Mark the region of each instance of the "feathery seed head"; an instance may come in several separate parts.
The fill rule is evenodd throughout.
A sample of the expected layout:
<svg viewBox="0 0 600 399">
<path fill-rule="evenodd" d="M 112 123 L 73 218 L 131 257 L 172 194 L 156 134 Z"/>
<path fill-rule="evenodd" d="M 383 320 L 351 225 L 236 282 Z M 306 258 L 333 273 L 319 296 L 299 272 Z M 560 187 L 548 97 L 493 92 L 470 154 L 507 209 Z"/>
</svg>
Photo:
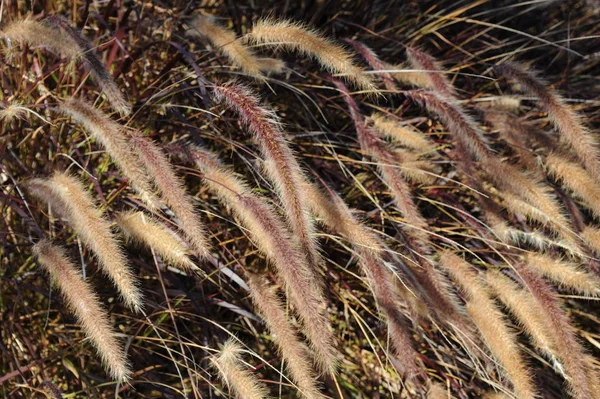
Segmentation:
<svg viewBox="0 0 600 399">
<path fill-rule="evenodd" d="M 238 343 L 232 338 L 226 342 L 218 355 L 211 357 L 211 360 L 219 372 L 220 377 L 235 394 L 241 398 L 248 399 L 264 399 L 268 397 L 268 392 L 265 386 L 257 381 L 256 377 L 247 370 L 241 358 L 242 349 Z"/>
<path fill-rule="evenodd" d="M 90 285 L 84 281 L 76 267 L 68 258 L 63 249 L 53 245 L 48 241 L 42 240 L 33 247 L 33 252 L 41 266 L 47 271 L 58 286 L 61 293 L 65 299 L 70 310 L 74 313 L 86 334 L 96 349 L 102 360 L 105 367 L 110 373 L 113 378 L 120 382 L 124 382 L 128 380 L 131 374 L 125 352 L 110 324 L 106 313 Z"/>
<path fill-rule="evenodd" d="M 138 311 L 143 308 L 143 302 L 142 295 L 137 282 L 128 265 L 127 259 L 122 250 L 116 237 L 111 230 L 110 223 L 104 219 L 101 212 L 96 206 L 91 196 L 78 179 L 68 174 L 57 172 L 48 180 L 34 179 L 30 185 L 30 193 L 47 202 L 62 215 L 60 216 L 68 220 L 73 229 L 87 246 L 94 252 L 103 271 L 108 276 L 119 291 L 126 305 L 130 308 Z"/>
<path fill-rule="evenodd" d="M 313 30 L 300 23 L 284 20 L 263 19 L 258 21 L 253 25 L 252 30 L 248 35 L 249 40 L 260 44 L 273 46 L 277 48 L 286 48 L 306 56 L 310 56 L 317 60 L 322 66 L 331 73 L 339 74 L 362 89 L 377 93 L 377 89 L 370 76 L 364 73 L 365 71 L 353 62 L 352 55 L 342 47 Z"/>
</svg>

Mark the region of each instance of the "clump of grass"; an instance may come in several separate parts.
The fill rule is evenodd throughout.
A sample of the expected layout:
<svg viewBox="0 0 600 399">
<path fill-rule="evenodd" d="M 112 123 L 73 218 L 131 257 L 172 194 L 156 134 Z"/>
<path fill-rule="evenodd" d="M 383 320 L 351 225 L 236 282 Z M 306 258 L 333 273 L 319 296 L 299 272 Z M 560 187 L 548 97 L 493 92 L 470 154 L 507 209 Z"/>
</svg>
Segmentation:
<svg viewBox="0 0 600 399">
<path fill-rule="evenodd" d="M 77 268 L 68 258 L 62 248 L 55 246 L 45 239 L 34 245 L 33 252 L 39 263 L 49 274 L 57 285 L 69 308 L 76 316 L 83 329 L 96 349 L 106 368 L 114 379 L 121 382 L 125 382 L 130 379 L 131 373 L 127 360 L 126 354 L 113 329 L 110 325 L 107 315 L 90 285 L 86 283 Z"/>
<path fill-rule="evenodd" d="M 311 56 L 329 72 L 339 74 L 363 90 L 376 91 L 376 87 L 369 75 L 365 74 L 363 69 L 355 64 L 350 53 L 339 45 L 308 27 L 300 23 L 286 20 L 262 19 L 253 24 L 251 31 L 248 35 L 248 39 L 259 44 L 273 46 L 277 48 L 286 48 L 306 56 Z"/>
<path fill-rule="evenodd" d="M 111 230 L 109 222 L 103 218 L 101 211 L 97 208 L 90 194 L 78 179 L 71 175 L 58 172 L 49 179 L 33 179 L 27 183 L 31 193 L 47 203 L 59 212 L 60 216 L 67 220 L 84 243 L 94 252 L 103 271 L 112 281 L 119 291 L 126 305 L 130 308 L 140 312 L 143 308 L 143 299 L 134 275 L 128 266 L 128 262 L 114 234 Z"/>
</svg>

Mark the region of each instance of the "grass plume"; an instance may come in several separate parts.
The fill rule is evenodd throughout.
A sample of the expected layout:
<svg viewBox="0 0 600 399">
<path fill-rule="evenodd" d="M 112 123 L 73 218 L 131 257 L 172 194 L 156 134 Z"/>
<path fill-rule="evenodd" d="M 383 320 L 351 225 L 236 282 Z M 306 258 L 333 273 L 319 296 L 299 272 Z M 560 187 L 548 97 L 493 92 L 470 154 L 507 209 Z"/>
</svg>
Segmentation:
<svg viewBox="0 0 600 399">
<path fill-rule="evenodd" d="M 323 398 L 315 382 L 316 378 L 312 371 L 310 363 L 310 356 L 306 348 L 302 346 L 285 313 L 284 307 L 274 290 L 265 283 L 260 277 L 253 275 L 248 280 L 248 284 L 251 290 L 252 298 L 259 311 L 263 316 L 285 362 L 286 366 L 290 373 L 292 379 L 297 386 L 301 396 L 307 399 L 314 399 Z"/>
<path fill-rule="evenodd" d="M 554 176 L 557 180 L 561 181 L 563 185 L 572 191 L 574 196 L 580 199 L 588 209 L 592 211 L 596 218 L 600 218 L 600 188 L 597 182 L 592 178 L 588 172 L 577 164 L 570 161 L 552 152 L 546 159 L 546 166 L 550 175 Z"/>
<path fill-rule="evenodd" d="M 83 61 L 89 70 L 93 78 L 106 96 L 112 108 L 124 116 L 130 115 L 132 109 L 131 105 L 126 99 L 110 74 L 96 53 L 88 40 L 83 37 L 79 31 L 70 24 L 68 20 L 60 16 L 54 15 L 45 19 L 44 22 L 58 28 L 77 45 L 77 54 Z"/>
<path fill-rule="evenodd" d="M 579 115 L 566 105 L 562 97 L 554 90 L 549 87 L 531 72 L 519 65 L 505 62 L 494 68 L 500 75 L 513 80 L 521 85 L 525 91 L 537 97 L 540 105 L 548 114 L 549 118 L 560 133 L 560 138 L 572 148 L 577 155 L 583 165 L 596 181 L 600 182 L 600 153 L 598 149 L 598 143 L 591 132 L 584 126 Z"/>
<path fill-rule="evenodd" d="M 76 122 L 80 124 L 103 146 L 122 172 L 129 180 L 132 185 L 146 204 L 153 209 L 160 208 L 160 203 L 154 194 L 151 182 L 137 153 L 130 144 L 127 135 L 122 126 L 112 120 L 102 112 L 83 100 L 74 98 L 70 98 L 59 106 L 61 110 L 72 117 Z"/>
<path fill-rule="evenodd" d="M 91 73 L 93 78 L 104 93 L 112 107 L 124 116 L 130 114 L 131 107 L 107 70 L 87 40 L 64 18 L 57 16 L 51 16 L 40 22 L 30 19 L 12 22 L 0 32 L 0 36 L 17 42 L 28 43 L 33 45 L 44 46 L 51 48 L 62 56 L 71 58 L 75 60 L 82 60 Z"/>
<path fill-rule="evenodd" d="M 406 52 L 409 61 L 413 68 L 421 70 L 430 82 L 428 86 L 432 87 L 438 94 L 451 98 L 457 96 L 455 89 L 448 79 L 447 79 L 441 66 L 434 58 L 425 52 L 415 48 L 407 47 Z"/>
<path fill-rule="evenodd" d="M 266 172 L 276 187 L 285 210 L 291 229 L 298 238 L 301 246 L 310 264 L 316 271 L 320 262 L 320 258 L 314 238 L 314 226 L 310 216 L 304 193 L 300 189 L 305 177 L 284 135 L 279 122 L 274 112 L 260 104 L 258 98 L 246 88 L 237 84 L 228 84 L 215 87 L 215 96 L 217 100 L 227 103 L 239 116 L 259 146 L 265 160 Z"/>
<path fill-rule="evenodd" d="M 536 302 L 540 317 L 546 325 L 548 330 L 554 332 L 553 339 L 557 354 L 563 365 L 566 373 L 571 378 L 567 379 L 572 395 L 576 398 L 596 398 L 594 392 L 598 392 L 598 374 L 590 362 L 591 360 L 577 339 L 574 327 L 569 322 L 568 316 L 562 308 L 560 300 L 554 290 L 535 273 L 519 264 L 516 269 L 525 286 L 531 293 Z"/>
<path fill-rule="evenodd" d="M 33 247 L 33 252 L 39 263 L 49 274 L 57 285 L 69 308 L 76 316 L 85 333 L 96 349 L 105 367 L 114 379 L 121 382 L 127 381 L 131 374 L 128 364 L 126 354 L 113 329 L 110 324 L 106 312 L 102 307 L 98 298 L 89 284 L 84 281 L 82 276 L 75 265 L 69 260 L 62 248 L 54 246 L 48 241 L 42 240 Z"/>
<path fill-rule="evenodd" d="M 162 150 L 150 139 L 141 135 L 141 133 L 135 131 L 130 133 L 130 143 L 132 147 L 136 149 L 138 154 L 148 173 L 153 178 L 154 184 L 160 192 L 163 199 L 180 220 L 180 227 L 191 244 L 194 250 L 195 254 L 201 258 L 208 258 L 210 255 L 210 245 L 204 225 L 195 211 L 192 199 L 186 191 L 182 182 L 176 174 Z"/>
<path fill-rule="evenodd" d="M 557 284 L 564 289 L 590 297 L 596 297 L 600 295 L 600 280 L 594 275 L 584 270 L 581 266 L 574 263 L 552 258 L 550 255 L 533 253 L 528 255 L 526 260 L 527 266 L 533 269 L 540 274 Z"/>
<path fill-rule="evenodd" d="M 277 48 L 286 48 L 306 56 L 311 56 L 324 68 L 331 73 L 339 74 L 363 90 L 376 91 L 376 87 L 369 75 L 365 74 L 363 69 L 355 64 L 350 53 L 339 45 L 315 31 L 300 23 L 286 20 L 261 19 L 254 24 L 248 38 L 258 44 L 273 46 Z"/>
<path fill-rule="evenodd" d="M 219 354 L 211 357 L 211 361 L 219 372 L 220 377 L 235 394 L 237 397 L 247 399 L 264 399 L 269 397 L 266 387 L 257 380 L 256 377 L 247 370 L 241 357 L 242 349 L 240 345 L 232 338 L 224 344 Z"/>
<path fill-rule="evenodd" d="M 198 148 L 190 148 L 189 151 L 197 166 L 203 171 L 205 184 L 231 209 L 249 231 L 251 237 L 259 249 L 273 264 L 282 278 L 292 301 L 305 326 L 305 333 L 311 342 L 315 351 L 315 358 L 321 370 L 333 374 L 335 369 L 335 360 L 334 337 L 330 330 L 326 315 L 323 289 L 319 280 L 301 252 L 298 251 L 293 238 L 284 224 L 274 210 L 261 197 L 252 193 L 245 183 L 238 178 L 230 171 L 222 167 L 219 161 L 211 154 Z"/>
<path fill-rule="evenodd" d="M 213 16 L 203 15 L 196 15 L 191 22 L 192 29 L 186 31 L 189 35 L 205 37 L 236 66 L 252 77 L 260 78 L 264 78 L 262 70 L 266 68 L 266 64 L 263 64 L 259 58 L 254 53 L 251 48 L 243 44 L 236 36 L 235 32 L 224 27 L 218 24 Z"/>
<path fill-rule="evenodd" d="M 392 93 L 398 90 L 394 82 L 393 77 L 386 71 L 390 69 L 387 63 L 380 60 L 378 56 L 373 50 L 363 43 L 349 39 L 344 40 L 351 45 L 364 59 L 373 70 L 383 81 L 386 90 Z"/>
<path fill-rule="evenodd" d="M 101 212 L 96 206 L 90 194 L 78 179 L 73 176 L 63 173 L 56 173 L 49 179 L 32 179 L 28 184 L 29 191 L 34 195 L 47 202 L 61 213 L 61 217 L 67 219 L 74 230 L 85 244 L 94 252 L 103 271 L 112 281 L 119 291 L 125 304 L 130 308 L 139 311 L 143 308 L 142 296 L 134 276 L 128 265 L 128 262 L 115 236 L 111 230 L 110 223 L 104 219 Z M 50 193 L 50 197 L 44 195 Z"/>
<path fill-rule="evenodd" d="M 540 314 L 541 312 L 536 301 L 531 295 L 531 293 L 521 287 L 515 282 L 499 272 L 489 271 L 485 275 L 487 284 L 498 298 L 515 318 L 524 329 L 531 340 L 538 349 L 550 359 L 555 359 L 556 357 L 554 341 L 552 335 Z"/>
<path fill-rule="evenodd" d="M 466 297 L 466 310 L 476 325 L 494 357 L 499 361 L 503 368 L 503 372 L 509 377 L 514 387 L 515 393 L 519 398 L 536 398 L 536 393 L 531 376 L 520 353 L 515 335 L 508 325 L 502 313 L 491 299 L 484 283 L 475 270 L 461 258 L 449 252 L 445 252 L 441 254 L 439 263 L 452 277 L 460 286 Z"/>
<path fill-rule="evenodd" d="M 428 152 L 432 150 L 432 144 L 419 132 L 417 132 L 411 128 L 405 127 L 392 119 L 379 113 L 374 113 L 369 117 L 369 121 L 372 121 L 374 130 L 386 136 L 396 140 L 400 144 L 409 148 L 424 152 Z"/>
<path fill-rule="evenodd" d="M 121 213 L 117 217 L 117 223 L 127 239 L 151 248 L 168 263 L 185 271 L 196 270 L 198 269 L 189 257 L 188 250 L 177 235 L 172 231 L 152 217 L 141 212 L 130 211 Z"/>
</svg>

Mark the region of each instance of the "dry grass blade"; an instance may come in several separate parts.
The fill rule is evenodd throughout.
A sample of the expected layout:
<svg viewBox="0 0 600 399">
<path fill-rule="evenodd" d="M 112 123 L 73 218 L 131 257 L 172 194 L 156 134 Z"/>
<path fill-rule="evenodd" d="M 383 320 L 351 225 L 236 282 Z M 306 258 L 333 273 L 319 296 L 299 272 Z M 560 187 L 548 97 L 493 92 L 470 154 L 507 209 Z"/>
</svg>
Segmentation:
<svg viewBox="0 0 600 399">
<path fill-rule="evenodd" d="M 242 349 L 233 338 L 226 342 L 218 355 L 211 357 L 212 362 L 219 372 L 221 378 L 236 395 L 238 397 L 246 399 L 263 399 L 269 397 L 266 387 L 257 380 L 256 377 L 249 372 L 244 365 L 241 356 Z"/>
<path fill-rule="evenodd" d="M 518 347 L 516 336 L 507 323 L 502 313 L 492 300 L 477 273 L 472 267 L 459 257 L 449 252 L 443 252 L 439 264 L 445 269 L 460 286 L 466 297 L 466 310 L 476 325 L 494 357 L 499 361 L 503 368 L 503 372 L 509 377 L 514 387 L 515 393 L 518 398 L 536 398 L 536 392 L 531 377 Z"/>
<path fill-rule="evenodd" d="M 302 345 L 298 339 L 296 333 L 287 318 L 283 305 L 272 287 L 268 287 L 266 283 L 258 276 L 251 276 L 248 280 L 248 284 L 251 290 L 253 300 L 259 311 L 263 316 L 285 362 L 286 366 L 290 373 L 292 379 L 297 386 L 301 396 L 307 399 L 314 399 L 323 398 L 315 383 L 316 378 L 311 368 L 310 361 L 310 356 L 308 352 Z"/>
<path fill-rule="evenodd" d="M 294 239 L 276 213 L 263 199 L 251 192 L 244 182 L 234 176 L 232 172 L 223 168 L 213 155 L 200 149 L 189 148 L 197 166 L 204 172 L 205 183 L 235 214 L 249 231 L 258 248 L 273 264 L 282 278 L 292 301 L 305 326 L 305 333 L 312 344 L 317 362 L 321 370 L 333 374 L 335 369 L 335 361 L 334 337 L 330 329 L 325 310 L 325 302 L 320 282 L 310 266 L 306 262 L 306 257 L 296 249 Z"/>
<path fill-rule="evenodd" d="M 262 71 L 268 66 L 262 63 L 260 59 L 255 55 L 251 48 L 244 45 L 241 41 L 236 39 L 236 33 L 216 23 L 214 17 L 205 15 L 196 15 L 191 22 L 192 28 L 186 32 L 191 35 L 205 37 L 236 66 L 241 69 L 249 75 L 260 79 L 264 78 Z"/>
<path fill-rule="evenodd" d="M 33 252 L 41 266 L 47 271 L 58 286 L 70 309 L 76 316 L 83 329 L 95 347 L 105 366 L 113 378 L 121 382 L 127 381 L 130 377 L 130 372 L 125 352 L 122 345 L 117 338 L 110 324 L 106 313 L 89 284 L 85 282 L 76 267 L 67 257 L 65 253 L 61 248 L 53 246 L 49 241 L 44 240 L 37 243 L 33 248 Z"/>
<path fill-rule="evenodd" d="M 130 181 L 132 185 L 139 194 L 144 202 L 153 209 L 160 208 L 160 202 L 153 193 L 151 182 L 137 153 L 133 149 L 128 140 L 127 133 L 123 131 L 123 127 L 112 120 L 106 115 L 89 104 L 79 99 L 71 98 L 61 105 L 60 109 L 64 112 L 70 115 L 90 133 L 97 141 L 103 145 L 116 164 Z"/>
<path fill-rule="evenodd" d="M 188 250 L 175 233 L 150 216 L 143 213 L 130 211 L 122 213 L 117 216 L 117 223 L 124 233 L 126 238 L 153 249 L 159 255 L 168 263 L 185 271 L 190 271 L 198 270 L 198 267 L 193 263 L 189 257 Z"/>
<path fill-rule="evenodd" d="M 80 181 L 74 177 L 63 173 L 55 173 L 50 180 L 35 179 L 31 180 L 28 185 L 30 192 L 48 203 L 61 213 L 61 217 L 67 219 L 74 230 L 86 245 L 94 252 L 103 271 L 113 282 L 119 291 L 126 305 L 132 309 L 140 312 L 143 307 L 143 299 L 134 276 L 128 265 L 127 260 L 115 236 L 111 230 L 109 222 L 104 219 L 101 212 L 96 206 L 91 196 L 85 189 Z"/>
<path fill-rule="evenodd" d="M 362 89 L 370 91 L 378 91 L 370 76 L 366 75 L 364 70 L 356 65 L 352 59 L 352 55 L 342 47 L 302 24 L 286 20 L 276 20 L 264 19 L 256 22 L 253 26 L 248 38 L 256 43 L 273 46 L 279 48 L 286 48 L 307 56 L 313 56 L 328 72 L 339 74 Z"/>
<path fill-rule="evenodd" d="M 306 202 L 306 195 L 301 190 L 302 182 L 306 179 L 294 155 L 285 138 L 275 114 L 271 110 L 261 106 L 258 99 L 245 87 L 235 84 L 229 84 L 215 87 L 215 95 L 217 100 L 226 102 L 240 117 L 257 142 L 265 159 L 266 169 L 267 174 L 275 185 L 285 209 L 287 218 L 292 230 L 298 238 L 301 245 L 313 270 L 317 271 L 320 262 L 320 258 L 314 236 L 314 227 Z"/>
<path fill-rule="evenodd" d="M 500 74 L 517 82 L 528 92 L 538 97 L 539 103 L 548 114 L 548 116 L 559 132 L 562 140 L 571 146 L 584 166 L 596 181 L 600 181 L 600 152 L 598 149 L 598 143 L 594 136 L 583 124 L 580 117 L 573 110 L 566 106 L 563 99 L 553 89 L 549 88 L 538 78 L 533 73 L 514 63 L 504 63 L 495 67 L 496 71 Z"/>
</svg>

